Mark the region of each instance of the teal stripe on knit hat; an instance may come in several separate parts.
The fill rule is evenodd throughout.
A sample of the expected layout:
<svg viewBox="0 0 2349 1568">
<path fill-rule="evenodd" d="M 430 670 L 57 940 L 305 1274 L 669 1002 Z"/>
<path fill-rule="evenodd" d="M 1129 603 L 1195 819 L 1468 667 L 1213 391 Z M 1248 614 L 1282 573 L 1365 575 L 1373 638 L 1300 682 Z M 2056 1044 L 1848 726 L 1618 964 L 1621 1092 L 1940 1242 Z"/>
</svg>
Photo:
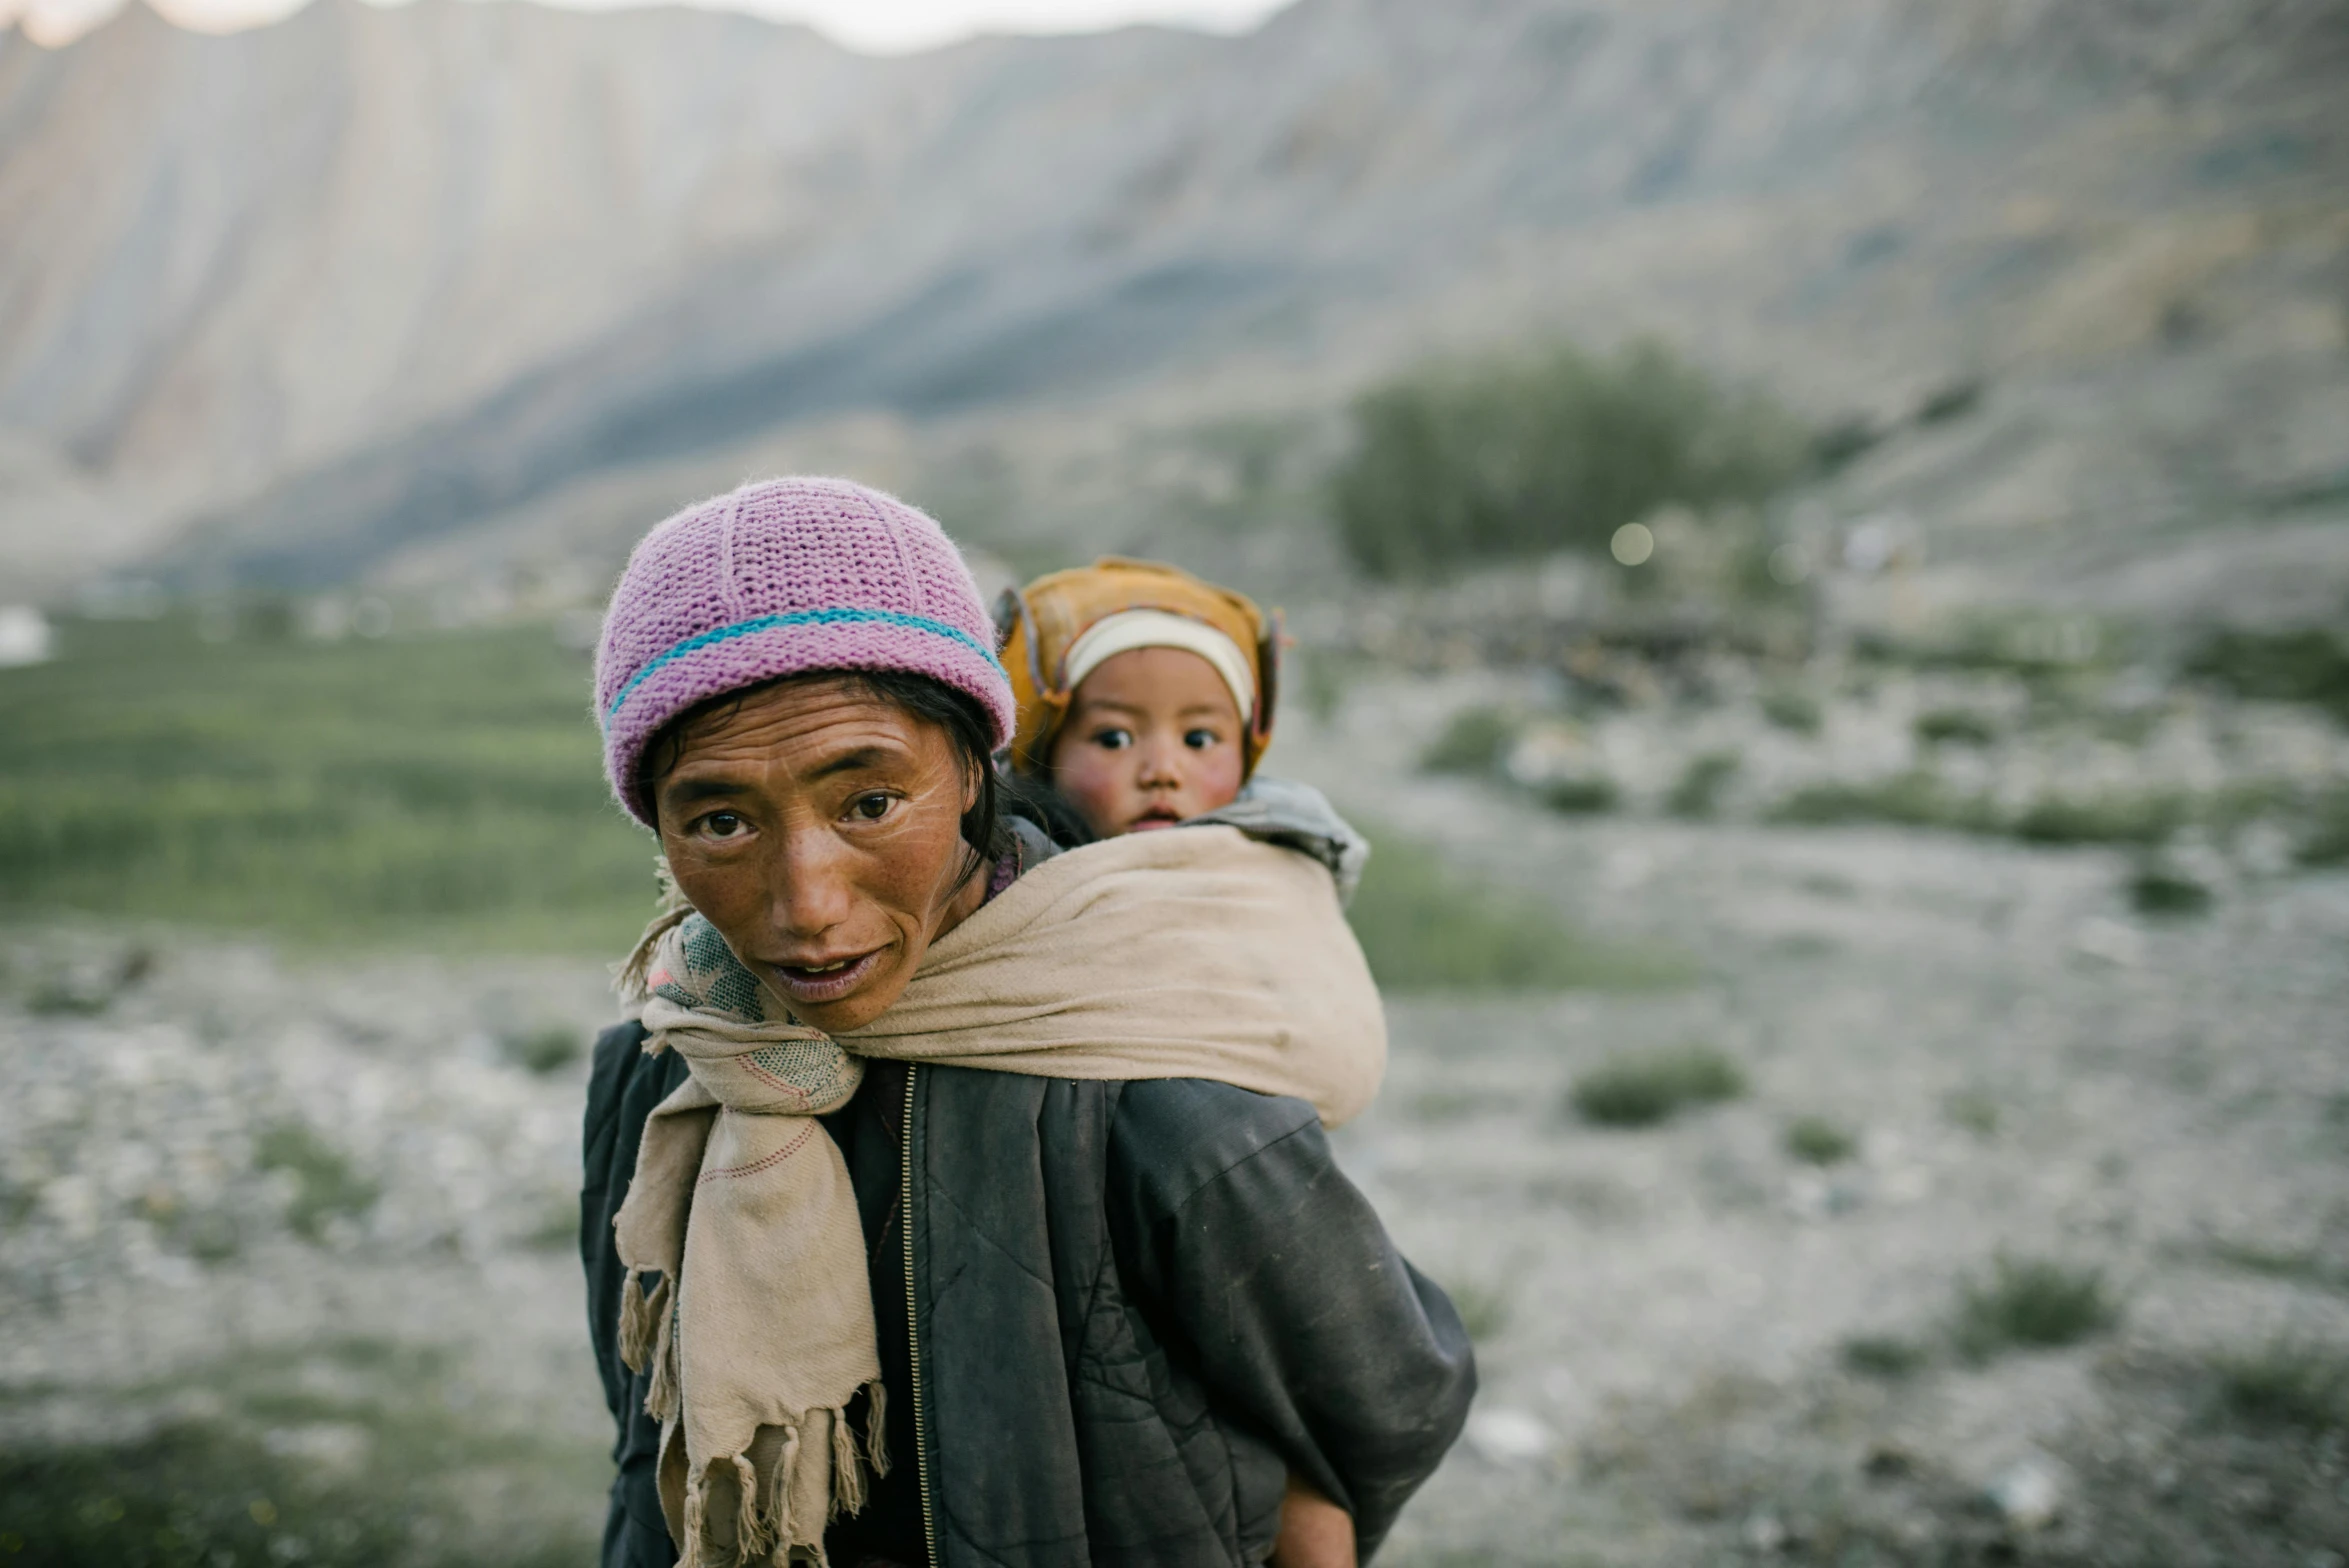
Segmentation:
<svg viewBox="0 0 2349 1568">
<path fill-rule="evenodd" d="M 707 631 L 683 640 L 648 662 L 622 686 L 603 715 L 608 725 L 633 691 L 643 682 L 665 665 L 706 647 L 764 631 L 797 626 L 854 623 L 880 623 L 945 637 L 973 650 L 1001 674 L 1003 668 L 993 652 L 960 628 L 928 618 L 889 610 L 845 607 L 764 615 Z"/>
</svg>

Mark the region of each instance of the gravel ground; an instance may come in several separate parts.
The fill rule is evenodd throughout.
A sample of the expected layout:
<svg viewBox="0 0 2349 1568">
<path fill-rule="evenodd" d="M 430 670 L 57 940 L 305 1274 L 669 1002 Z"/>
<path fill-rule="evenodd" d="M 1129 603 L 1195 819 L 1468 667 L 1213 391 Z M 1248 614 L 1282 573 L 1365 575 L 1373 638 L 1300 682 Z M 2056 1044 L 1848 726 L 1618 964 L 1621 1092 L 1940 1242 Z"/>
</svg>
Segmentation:
<svg viewBox="0 0 2349 1568">
<path fill-rule="evenodd" d="M 1415 776 L 1406 764 L 1467 689 L 1426 681 L 1356 689 L 1335 721 L 1284 738 L 1282 771 L 1332 782 L 1346 807 L 1432 839 L 1469 872 L 1550 902 L 1585 930 L 1689 951 L 1699 977 L 1672 989 L 1394 999 L 1394 1068 L 1379 1107 L 1340 1136 L 1341 1153 L 1417 1262 L 1453 1287 L 1480 1338 L 1485 1387 L 1468 1438 L 1405 1519 L 1390 1562 L 2156 1562 L 2339 1567 L 2349 1550 L 2349 1481 L 2337 1434 L 2349 1319 L 2349 876 L 2244 878 L 2203 916 L 2156 923 L 2130 913 L 2122 856 L 1892 830 L 1797 830 L 1550 815 L 1480 784 Z M 605 1420 L 584 1350 L 571 1244 L 581 1041 L 610 1011 L 600 965 L 292 956 L 222 941 L 74 925 L 0 933 L 0 1314 L 0 1442 L 119 1439 L 171 1419 L 240 1423 L 288 1462 L 364 1470 L 417 1412 L 504 1445 L 439 1491 L 466 1520 L 498 1519 L 577 1559 L 597 1526 Z M 1695 1044 L 1735 1064 L 1744 1092 L 1643 1128 L 1602 1128 L 1572 1113 L 1570 1085 L 1607 1060 Z M 2045 1262 L 2096 1297 L 2070 1344 L 1969 1340 L 1964 1293 L 1996 1281 Z M 2306 1396 L 2260 1402 L 2249 1357 Z M 1788 1143 L 1806 1118 L 1837 1136 Z"/>
</svg>

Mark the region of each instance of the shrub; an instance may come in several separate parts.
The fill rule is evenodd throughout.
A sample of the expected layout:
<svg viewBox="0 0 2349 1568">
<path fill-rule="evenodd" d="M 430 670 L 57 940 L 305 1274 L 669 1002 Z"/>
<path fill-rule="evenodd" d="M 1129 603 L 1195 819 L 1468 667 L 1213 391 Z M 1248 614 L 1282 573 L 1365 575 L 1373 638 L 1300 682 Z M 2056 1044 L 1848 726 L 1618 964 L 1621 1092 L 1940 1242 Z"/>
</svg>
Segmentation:
<svg viewBox="0 0 2349 1568">
<path fill-rule="evenodd" d="M 1440 736 L 1421 755 L 1419 765 L 1423 771 L 1483 776 L 1497 772 L 1517 731 L 1516 720 L 1504 709 L 1488 706 L 1474 706 L 1455 713 Z"/>
<path fill-rule="evenodd" d="M 2128 893 L 2132 906 L 2141 913 L 2154 916 L 2179 916 L 2206 912 L 2213 900 L 2213 894 L 2205 884 L 2181 872 L 2147 864 L 2136 869 L 2129 880 Z"/>
<path fill-rule="evenodd" d="M 2340 1350 L 2295 1338 L 2279 1339 L 2251 1353 L 2223 1358 L 2215 1365 L 2221 1408 L 2240 1419 L 2261 1424 L 2296 1427 L 2319 1432 L 2349 1427 L 2349 1357 Z"/>
<path fill-rule="evenodd" d="M 2349 645 L 2331 631 L 2310 628 L 2273 632 L 2226 630 L 2213 634 L 2184 662 L 2185 673 L 2217 682 L 2248 698 L 2313 703 L 2349 718 Z"/>
<path fill-rule="evenodd" d="M 1851 1371 L 1872 1377 L 1895 1378 L 1908 1376 L 1922 1367 L 1927 1359 L 1924 1349 L 1913 1341 L 1895 1336 L 1878 1334 L 1855 1336 L 1844 1341 L 1839 1352 L 1843 1365 Z"/>
<path fill-rule="evenodd" d="M 1382 828 L 1364 827 L 1374 846 L 1372 860 L 1347 914 L 1380 985 L 1397 989 L 1536 989 L 1587 986 L 1639 988 L 1678 982 L 1690 967 L 1676 952 L 1596 941 L 1568 927 L 1548 907 L 1513 891 L 1490 887 L 1446 864 L 1440 853 L 1425 844 Z"/>
<path fill-rule="evenodd" d="M 1539 798 L 1550 810 L 1564 814 L 1595 814 L 1613 809 L 1618 799 L 1618 789 L 1612 781 L 1603 777 L 1582 777 L 1553 780 L 1540 787 Z"/>
<path fill-rule="evenodd" d="M 1506 1328 L 1512 1315 L 1512 1301 L 1510 1293 L 1505 1287 L 1476 1279 L 1465 1279 L 1445 1287 L 1464 1328 L 1475 1343 L 1484 1344 L 1498 1337 Z"/>
<path fill-rule="evenodd" d="M 1828 1119 L 1817 1116 L 1803 1116 L 1788 1125 L 1783 1139 L 1789 1155 L 1807 1163 L 1823 1166 L 1835 1164 L 1850 1158 L 1856 1152 L 1857 1142 L 1848 1131 Z"/>
<path fill-rule="evenodd" d="M 1643 1127 L 1661 1123 L 1688 1107 L 1736 1098 L 1745 1091 L 1745 1078 L 1736 1064 L 1717 1050 L 1699 1043 L 1673 1049 L 1616 1056 L 1575 1080 L 1570 1093 L 1571 1107 L 1586 1121 L 1609 1127 Z"/>
<path fill-rule="evenodd" d="M 2298 857 L 2304 865 L 2327 866 L 2349 863 L 2349 788 L 2336 788 L 2321 795 L 2311 808 L 2307 829 L 2298 847 Z"/>
<path fill-rule="evenodd" d="M 1741 757 L 1734 751 L 1719 751 L 1700 755 L 1690 761 L 1665 799 L 1665 809 L 1673 815 L 1689 818 L 1708 818 L 1717 810 L 1720 791 L 1741 767 Z"/>
<path fill-rule="evenodd" d="M 1766 719 L 1777 727 L 1801 734 L 1817 734 L 1823 726 L 1823 709 L 1818 700 L 1806 692 L 1790 688 L 1778 688 L 1763 694 L 1760 707 Z"/>
<path fill-rule="evenodd" d="M 1571 550 L 1602 554 L 1615 530 L 1675 501 L 1696 507 L 1766 498 L 1800 473 L 1807 462 L 1807 436 L 1797 421 L 1765 397 L 1730 393 L 1658 345 L 1641 345 L 1605 358 L 1564 346 L 1524 358 L 1424 367 L 1363 395 L 1353 408 L 1354 448 L 1332 476 L 1332 497 L 1342 539 L 1359 566 L 1382 578 L 1448 571 L 1470 562 Z"/>
<path fill-rule="evenodd" d="M 1944 1103 L 1945 1113 L 1953 1124 L 1979 1137 L 1988 1138 L 1997 1132 L 2001 1118 L 2000 1107 L 1995 1098 L 1982 1090 L 1964 1090 L 1951 1095 Z"/>
<path fill-rule="evenodd" d="M 1780 801 L 1767 814 L 1770 820 L 1793 825 L 1827 825 L 1868 821 L 1979 831 L 1992 824 L 1988 808 L 1979 801 L 1952 793 L 1936 776 L 1922 769 L 1869 784 L 1824 783 L 1801 788 Z"/>
<path fill-rule="evenodd" d="M 2189 816 L 2184 800 L 2165 791 L 2080 797 L 2048 796 L 2032 803 L 2012 822 L 2013 835 L 2026 841 L 2047 844 L 2153 844 L 2169 836 Z"/>
<path fill-rule="evenodd" d="M 1914 725 L 1914 733 L 1919 741 L 1929 744 L 1948 742 L 1975 745 L 1988 745 L 1997 738 L 1997 728 L 1988 717 L 1970 709 L 1944 708 L 1930 710 L 1918 716 Z"/>
<path fill-rule="evenodd" d="M 563 1025 L 550 1025 L 537 1029 L 504 1037 L 501 1042 L 502 1054 L 513 1064 L 535 1074 L 549 1075 L 573 1064 L 583 1055 L 584 1043 L 579 1030 Z"/>
<path fill-rule="evenodd" d="M 378 1199 L 380 1189 L 358 1174 L 346 1157 L 313 1129 L 300 1122 L 281 1122 L 262 1133 L 256 1148 L 256 1165 L 263 1170 L 283 1170 L 293 1177 L 296 1189 L 287 1212 L 288 1225 L 304 1239 L 319 1240 L 332 1219 L 364 1215 Z"/>
<path fill-rule="evenodd" d="M 2073 1344 L 2112 1327 L 2119 1319 L 2119 1307 L 2109 1293 L 2100 1269 L 2077 1268 L 2052 1260 L 2021 1260 L 2000 1256 L 1989 1279 L 1969 1281 L 1962 1287 L 1956 1332 L 1957 1345 L 1969 1358 L 1982 1359 L 2009 1347 L 2052 1348 Z"/>
</svg>

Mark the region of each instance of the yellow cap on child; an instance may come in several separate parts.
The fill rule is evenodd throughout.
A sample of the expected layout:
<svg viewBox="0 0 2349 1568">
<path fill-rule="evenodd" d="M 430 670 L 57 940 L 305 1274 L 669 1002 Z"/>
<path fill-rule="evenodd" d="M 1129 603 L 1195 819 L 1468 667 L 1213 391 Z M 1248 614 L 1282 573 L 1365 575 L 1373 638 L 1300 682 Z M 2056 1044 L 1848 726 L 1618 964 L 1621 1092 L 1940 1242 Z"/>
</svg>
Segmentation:
<svg viewBox="0 0 2349 1568">
<path fill-rule="evenodd" d="M 1089 673 L 1117 654 L 1149 647 L 1179 647 L 1205 658 L 1231 691 L 1242 723 L 1243 778 L 1251 772 L 1271 736 L 1277 669 L 1277 626 L 1246 596 L 1211 584 L 1168 564 L 1105 556 L 1091 566 L 1045 575 L 1021 589 L 1006 590 L 997 610 L 1000 658 L 1010 676 L 1019 713 L 1011 757 L 1015 768 L 1030 775 L 1044 772 L 1073 692 Z"/>
</svg>

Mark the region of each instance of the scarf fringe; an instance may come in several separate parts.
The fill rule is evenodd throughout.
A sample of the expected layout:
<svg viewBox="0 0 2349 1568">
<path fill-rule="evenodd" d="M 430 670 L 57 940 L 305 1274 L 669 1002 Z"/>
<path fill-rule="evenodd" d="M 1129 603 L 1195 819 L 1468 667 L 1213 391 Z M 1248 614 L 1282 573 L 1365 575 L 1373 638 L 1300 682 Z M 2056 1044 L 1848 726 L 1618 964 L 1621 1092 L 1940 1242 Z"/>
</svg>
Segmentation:
<svg viewBox="0 0 2349 1568">
<path fill-rule="evenodd" d="M 655 1269 L 630 1270 L 624 1284 L 619 1317 L 619 1348 L 622 1361 L 633 1372 L 645 1371 L 656 1348 L 666 1336 L 674 1291 L 668 1278 Z M 657 1275 L 659 1280 L 648 1297 L 641 1282 L 646 1275 Z"/>
<path fill-rule="evenodd" d="M 663 1333 L 663 1347 L 654 1359 L 645 1405 L 647 1414 L 665 1426 L 679 1419 L 682 1405 L 679 1389 L 679 1352 L 674 1337 Z"/>
<path fill-rule="evenodd" d="M 886 1386 L 879 1378 L 866 1384 L 869 1400 L 866 1448 L 873 1475 L 877 1478 L 886 1478 L 891 1468 L 886 1439 Z"/>
<path fill-rule="evenodd" d="M 737 1489 L 737 1526 L 738 1556 L 746 1563 L 771 1555 L 777 1544 L 777 1511 L 762 1506 L 758 1477 L 750 1459 L 738 1453 L 732 1460 Z M 787 1524 L 785 1520 L 783 1527 L 787 1547 Z"/>
<path fill-rule="evenodd" d="M 852 1427 L 843 1411 L 833 1413 L 831 1424 L 832 1495 L 830 1501 L 827 1522 L 846 1514 L 852 1515 L 861 1511 L 866 1499 L 865 1474 L 862 1456 Z"/>
</svg>

